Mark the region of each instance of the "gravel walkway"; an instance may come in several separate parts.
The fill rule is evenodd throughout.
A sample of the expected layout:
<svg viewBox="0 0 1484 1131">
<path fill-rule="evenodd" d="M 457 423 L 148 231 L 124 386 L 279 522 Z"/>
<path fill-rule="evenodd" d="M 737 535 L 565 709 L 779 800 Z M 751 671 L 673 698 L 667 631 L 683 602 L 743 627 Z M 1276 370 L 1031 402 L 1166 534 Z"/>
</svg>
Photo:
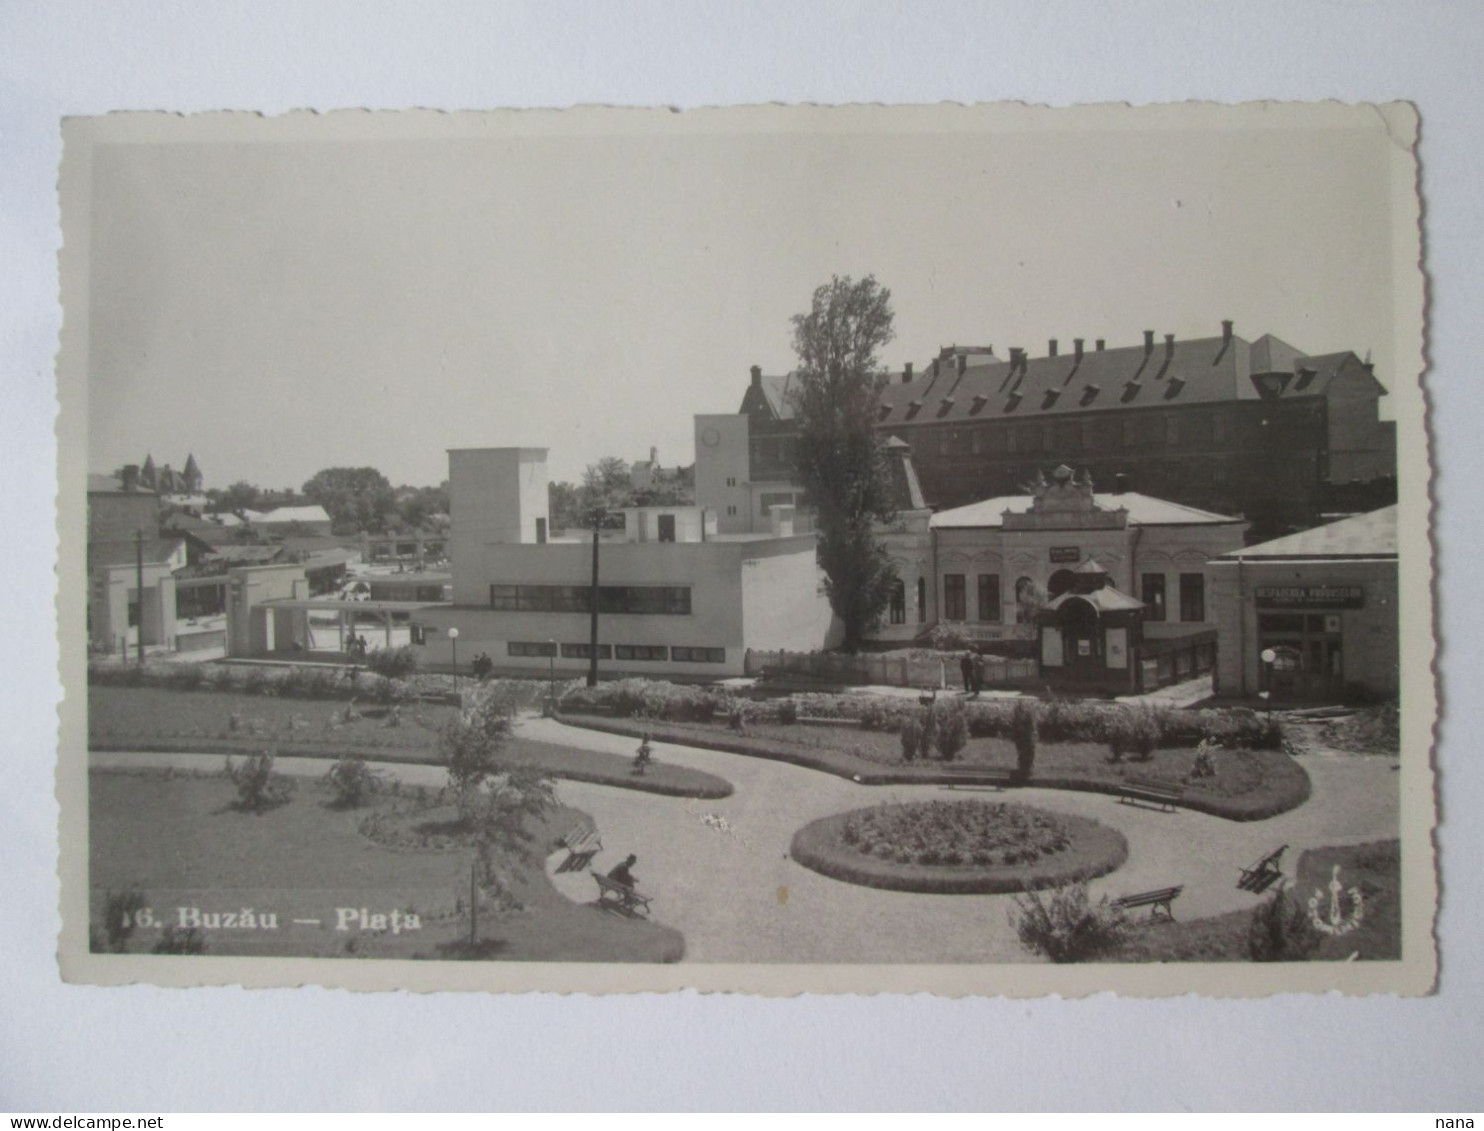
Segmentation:
<svg viewBox="0 0 1484 1131">
<path fill-rule="evenodd" d="M 935 786 L 860 786 L 832 775 L 757 758 L 656 743 L 656 759 L 718 774 L 735 784 L 735 794 L 723 800 L 676 799 L 587 783 L 559 782 L 561 800 L 594 816 L 604 844 L 592 867 L 604 872 L 632 851 L 640 858 L 634 868 L 641 890 L 653 897 L 653 917 L 685 934 L 687 962 L 933 963 L 1026 961 L 1008 921 L 1011 896 L 950 896 L 878 891 L 825 878 L 793 862 L 787 855 L 793 832 L 815 818 L 884 801 L 933 798 L 1013 800 L 1096 819 L 1123 832 L 1131 848 L 1126 866 L 1092 885 L 1094 894 L 1119 894 L 1178 884 L 1186 885 L 1175 914 L 1186 920 L 1252 907 L 1258 898 L 1235 888 L 1238 869 L 1286 842 L 1285 870 L 1290 873 L 1305 848 L 1391 838 L 1398 835 L 1397 775 L 1388 758 L 1308 755 L 1302 760 L 1313 781 L 1313 797 L 1304 807 L 1265 821 L 1240 823 L 1182 810 L 1172 814 L 1118 803 L 1112 796 L 1032 788 L 1001 793 Z M 520 732 L 531 739 L 633 756 L 634 740 L 529 717 Z M 201 769 L 200 755 L 94 753 L 94 766 L 147 765 Z M 597 890 L 587 873 L 555 873 L 558 853 L 546 868 L 555 887 L 576 902 L 592 902 Z M 384 765 L 384 769 L 410 784 L 441 786 L 445 774 L 436 766 Z M 323 760 L 279 758 L 280 771 L 317 776 L 325 771 Z"/>
</svg>

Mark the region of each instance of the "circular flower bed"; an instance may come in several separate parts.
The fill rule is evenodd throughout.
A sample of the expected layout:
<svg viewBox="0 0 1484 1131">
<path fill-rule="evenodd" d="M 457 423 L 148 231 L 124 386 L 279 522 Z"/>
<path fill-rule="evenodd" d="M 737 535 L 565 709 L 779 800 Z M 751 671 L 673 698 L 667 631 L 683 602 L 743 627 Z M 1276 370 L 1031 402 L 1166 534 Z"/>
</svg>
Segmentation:
<svg viewBox="0 0 1484 1131">
<path fill-rule="evenodd" d="M 1127 857 L 1127 844 L 1120 833 L 1089 819 L 1055 813 L 1020 804 L 975 800 L 915 802 L 855 810 L 814 821 L 794 834 L 791 852 L 794 860 L 820 873 L 847 882 L 888 889 L 951 894 L 1010 893 L 1104 875 L 1121 866 Z"/>
</svg>

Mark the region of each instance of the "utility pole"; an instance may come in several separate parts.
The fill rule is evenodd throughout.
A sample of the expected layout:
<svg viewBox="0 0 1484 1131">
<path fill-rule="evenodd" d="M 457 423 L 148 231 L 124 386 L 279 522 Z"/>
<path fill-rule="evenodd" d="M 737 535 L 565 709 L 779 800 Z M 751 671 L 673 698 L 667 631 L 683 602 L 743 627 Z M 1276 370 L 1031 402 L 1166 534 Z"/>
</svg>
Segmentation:
<svg viewBox="0 0 1484 1131">
<path fill-rule="evenodd" d="M 144 662 L 144 584 L 143 561 L 143 529 L 136 529 L 135 535 L 136 549 L 136 586 L 137 604 L 136 627 L 137 661 L 142 668 Z"/>
<path fill-rule="evenodd" d="M 602 513 L 599 509 L 593 516 L 592 545 L 592 569 L 590 599 L 590 655 L 587 687 L 596 687 L 598 680 L 599 599 L 599 539 L 602 522 Z"/>
</svg>

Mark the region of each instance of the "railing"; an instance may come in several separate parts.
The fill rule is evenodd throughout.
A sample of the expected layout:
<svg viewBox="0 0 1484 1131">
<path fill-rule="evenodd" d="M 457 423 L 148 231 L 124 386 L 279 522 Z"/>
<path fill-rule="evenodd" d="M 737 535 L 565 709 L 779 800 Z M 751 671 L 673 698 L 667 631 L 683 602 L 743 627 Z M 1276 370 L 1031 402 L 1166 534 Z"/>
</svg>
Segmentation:
<svg viewBox="0 0 1484 1131">
<path fill-rule="evenodd" d="M 922 688 L 959 687 L 962 683 L 958 653 L 904 655 L 875 653 L 799 652 L 747 649 L 744 661 L 744 673 L 749 676 L 801 676 L 834 682 Z M 986 687 L 1019 685 L 1036 679 L 1036 662 L 1032 659 L 986 658 L 983 664 L 983 683 Z"/>
<path fill-rule="evenodd" d="M 1210 672 L 1215 668 L 1217 643 L 1215 630 L 1189 637 L 1165 640 L 1146 640 L 1144 646 L 1142 678 L 1145 691 L 1192 679 Z"/>
</svg>

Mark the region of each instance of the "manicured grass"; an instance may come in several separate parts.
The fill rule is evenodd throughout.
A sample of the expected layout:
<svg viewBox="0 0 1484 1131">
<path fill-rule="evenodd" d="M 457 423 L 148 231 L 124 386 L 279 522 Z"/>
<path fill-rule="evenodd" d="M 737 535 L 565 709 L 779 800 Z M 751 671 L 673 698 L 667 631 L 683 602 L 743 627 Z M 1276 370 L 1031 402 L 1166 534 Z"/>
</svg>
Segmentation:
<svg viewBox="0 0 1484 1131">
<path fill-rule="evenodd" d="M 334 758 L 349 751 L 386 762 L 438 764 L 437 731 L 458 713 L 454 706 L 423 703 L 403 706 L 400 725 L 388 725 L 392 716 L 387 708 L 356 705 L 353 718 L 346 720 L 346 704 L 248 695 L 240 692 L 180 691 L 149 687 L 89 686 L 90 749 L 222 754 L 254 754 L 270 747 L 282 756 Z M 598 783 L 672 796 L 719 798 L 731 794 L 731 784 L 712 774 L 674 765 L 654 764 L 643 777 L 632 773 L 630 761 L 619 756 L 523 739 L 517 733 L 507 744 L 508 757 L 537 764 L 555 778 Z M 234 713 L 240 717 L 235 731 L 230 720 Z"/>
<path fill-rule="evenodd" d="M 1013 742 L 999 738 L 971 738 L 948 770 L 938 759 L 903 760 L 898 735 L 848 726 L 821 726 L 767 722 L 749 725 L 743 734 L 732 730 L 723 722 L 665 722 L 568 713 L 561 721 L 602 731 L 635 736 L 647 733 L 656 741 L 685 744 L 789 762 L 870 784 L 908 783 L 921 784 L 962 782 L 959 771 L 975 767 L 1011 770 L 1017 765 Z M 1234 820 L 1262 819 L 1297 807 L 1309 798 L 1310 780 L 1301 766 L 1284 752 L 1259 750 L 1222 750 L 1217 753 L 1217 777 L 1188 783 L 1182 806 Z M 1030 786 L 1117 793 L 1126 775 L 1183 782 L 1194 766 L 1194 748 L 1158 748 L 1148 761 L 1111 762 L 1107 746 L 1082 742 L 1039 743 Z"/>
<path fill-rule="evenodd" d="M 1398 840 L 1355 846 L 1324 848 L 1305 852 L 1300 858 L 1290 894 L 1305 907 L 1317 891 L 1320 895 L 1317 911 L 1328 918 L 1331 870 L 1336 863 L 1341 867 L 1340 878 L 1345 888 L 1358 887 L 1362 893 L 1365 911 L 1359 927 L 1345 935 L 1324 937 L 1312 960 L 1344 960 L 1357 953 L 1360 960 L 1393 960 L 1401 956 L 1399 877 L 1400 849 Z M 1249 961 L 1248 936 L 1253 911 L 1237 911 L 1204 919 L 1180 922 L 1135 918 L 1133 934 L 1109 961 L 1131 962 L 1218 961 Z"/>
<path fill-rule="evenodd" d="M 383 849 L 358 830 L 370 812 L 415 806 L 411 798 L 386 798 L 373 807 L 342 811 L 331 806 L 333 794 L 318 783 L 301 779 L 290 803 L 256 816 L 233 810 L 234 788 L 223 777 L 147 771 L 94 771 L 90 776 L 90 882 L 93 925 L 100 929 L 106 893 L 138 890 L 163 923 L 179 923 L 179 908 L 195 908 L 204 913 L 276 913 L 278 930 L 206 929 L 207 955 L 399 958 L 457 956 L 468 935 L 469 849 L 414 851 Z M 539 859 L 517 865 L 517 896 L 525 909 L 515 912 L 480 911 L 481 956 L 510 960 L 634 962 L 677 961 L 684 951 L 680 933 L 658 924 L 622 919 L 566 899 L 549 884 Z M 423 927 L 398 933 L 365 931 L 357 918 L 346 931 L 337 930 L 338 908 L 364 909 L 373 914 L 417 912 Z M 552 811 L 536 832 L 539 844 L 550 844 L 584 816 L 572 809 Z M 160 930 L 140 927 L 129 942 L 129 951 L 148 953 Z M 320 919 L 321 926 L 292 924 L 295 919 Z"/>
<path fill-rule="evenodd" d="M 1092 820 L 1015 804 L 968 801 L 885 806 L 846 812 L 812 822 L 795 833 L 789 854 L 799 863 L 831 878 L 875 888 L 945 894 L 984 894 L 1016 892 L 1105 875 L 1121 866 L 1127 858 L 1127 845 L 1121 833 Z M 967 851 L 980 847 L 979 859 L 1003 860 L 1007 850 L 1035 858 L 1015 863 L 961 861 L 957 863 L 924 863 L 944 856 L 945 838 L 951 826 Z"/>
</svg>

